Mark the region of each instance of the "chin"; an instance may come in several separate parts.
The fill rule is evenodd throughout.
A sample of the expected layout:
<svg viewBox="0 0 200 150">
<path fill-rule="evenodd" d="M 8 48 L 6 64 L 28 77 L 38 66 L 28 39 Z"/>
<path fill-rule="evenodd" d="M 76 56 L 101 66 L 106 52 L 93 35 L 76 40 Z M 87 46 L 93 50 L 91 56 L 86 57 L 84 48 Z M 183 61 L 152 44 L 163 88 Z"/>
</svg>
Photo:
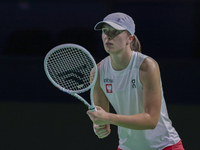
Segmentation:
<svg viewBox="0 0 200 150">
<path fill-rule="evenodd" d="M 113 50 L 109 48 L 105 48 L 105 51 L 110 54 L 111 52 L 112 54 Z"/>
</svg>

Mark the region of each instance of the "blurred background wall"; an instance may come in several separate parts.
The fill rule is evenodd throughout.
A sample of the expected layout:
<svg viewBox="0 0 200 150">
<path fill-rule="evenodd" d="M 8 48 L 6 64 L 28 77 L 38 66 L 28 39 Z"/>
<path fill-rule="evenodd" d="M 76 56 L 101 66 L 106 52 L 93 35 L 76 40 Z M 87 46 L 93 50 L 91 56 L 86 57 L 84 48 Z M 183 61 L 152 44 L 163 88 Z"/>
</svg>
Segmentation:
<svg viewBox="0 0 200 150">
<path fill-rule="evenodd" d="M 116 149 L 118 140 L 116 132 L 116 127 L 112 125 L 112 133 L 107 139 L 99 140 L 93 133 L 92 128 L 92 124 L 86 114 L 87 108 L 74 98 L 60 91 L 53 87 L 44 74 L 43 65 L 43 60 L 46 53 L 55 46 L 65 43 L 75 43 L 83 46 L 89 50 L 98 62 L 107 55 L 104 51 L 101 40 L 101 32 L 97 32 L 93 31 L 94 25 L 108 14 L 114 12 L 123 12 L 132 16 L 136 24 L 136 33 L 142 45 L 142 52 L 154 58 L 159 63 L 160 67 L 165 97 L 168 108 L 169 114 L 174 126 L 182 138 L 186 150 L 196 150 L 200 145 L 196 140 L 200 139 L 199 132 L 200 104 L 199 100 L 200 82 L 200 45 L 199 41 L 200 37 L 200 2 L 196 0 L 106 0 L 99 1 L 95 0 L 62 0 L 58 1 L 52 0 L 47 1 L 31 0 L 18 1 L 16 0 L 6 1 L 0 0 L 0 7 L 0 92 L 0 150 L 6 150 L 27 149 L 31 150 L 78 149 L 102 149 L 107 150 Z M 89 99 L 89 92 L 82 95 Z"/>
</svg>

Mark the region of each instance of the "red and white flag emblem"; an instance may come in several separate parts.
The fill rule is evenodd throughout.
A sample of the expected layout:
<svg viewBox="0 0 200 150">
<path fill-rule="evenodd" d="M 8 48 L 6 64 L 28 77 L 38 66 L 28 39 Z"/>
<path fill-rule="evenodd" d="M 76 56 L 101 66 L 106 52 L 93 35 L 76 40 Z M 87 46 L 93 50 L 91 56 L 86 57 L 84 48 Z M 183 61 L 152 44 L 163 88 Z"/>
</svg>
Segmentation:
<svg viewBox="0 0 200 150">
<path fill-rule="evenodd" d="M 107 93 L 112 93 L 113 92 L 112 89 L 112 84 L 106 84 L 106 89 Z"/>
</svg>

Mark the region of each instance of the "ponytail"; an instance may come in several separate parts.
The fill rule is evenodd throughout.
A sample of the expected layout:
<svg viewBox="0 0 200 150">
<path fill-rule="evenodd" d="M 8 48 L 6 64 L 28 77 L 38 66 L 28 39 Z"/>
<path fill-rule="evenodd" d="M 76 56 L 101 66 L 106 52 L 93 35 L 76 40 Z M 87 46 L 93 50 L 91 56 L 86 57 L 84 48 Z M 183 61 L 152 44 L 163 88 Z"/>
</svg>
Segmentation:
<svg viewBox="0 0 200 150">
<path fill-rule="evenodd" d="M 140 52 L 141 54 L 141 46 L 140 42 L 137 37 L 138 36 L 134 35 L 134 39 L 133 40 L 130 44 L 132 52 L 133 51 Z"/>
</svg>

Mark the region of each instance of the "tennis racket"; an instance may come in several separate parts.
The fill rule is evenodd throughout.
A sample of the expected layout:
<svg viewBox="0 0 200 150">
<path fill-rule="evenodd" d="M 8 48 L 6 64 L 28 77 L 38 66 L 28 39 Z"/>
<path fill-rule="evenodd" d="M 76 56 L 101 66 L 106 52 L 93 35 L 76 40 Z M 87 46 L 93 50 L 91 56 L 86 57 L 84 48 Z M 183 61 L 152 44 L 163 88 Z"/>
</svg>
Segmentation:
<svg viewBox="0 0 200 150">
<path fill-rule="evenodd" d="M 54 86 L 55 86 L 62 91 L 67 93 L 75 97 L 81 101 L 92 111 L 96 111 L 93 100 L 93 91 L 94 87 L 97 77 L 97 68 L 96 63 L 94 59 L 90 53 L 83 47 L 79 45 L 75 44 L 63 44 L 55 47 L 49 51 L 45 57 L 44 62 L 44 69 L 46 74 L 48 78 Z M 90 104 L 82 97 L 78 94 L 88 91 L 90 88 L 90 98 L 91 104 Z"/>
</svg>

